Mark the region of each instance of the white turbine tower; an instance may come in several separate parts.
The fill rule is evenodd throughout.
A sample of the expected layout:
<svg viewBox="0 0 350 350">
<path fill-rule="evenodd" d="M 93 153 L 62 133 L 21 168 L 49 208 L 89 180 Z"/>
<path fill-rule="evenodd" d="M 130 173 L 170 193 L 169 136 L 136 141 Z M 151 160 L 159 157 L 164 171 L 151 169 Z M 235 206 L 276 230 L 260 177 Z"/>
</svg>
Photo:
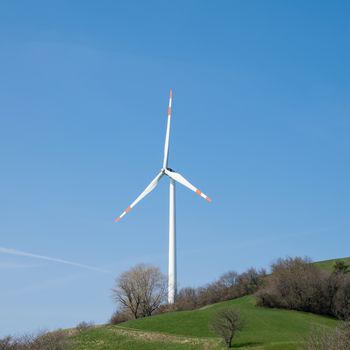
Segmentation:
<svg viewBox="0 0 350 350">
<path fill-rule="evenodd" d="M 171 113 L 172 99 L 172 90 L 170 90 L 170 94 L 168 112 L 168 116 L 164 152 L 163 165 L 159 173 L 133 203 L 128 207 L 125 210 L 114 222 L 117 222 L 124 216 L 131 211 L 132 208 L 151 192 L 155 189 L 161 178 L 165 175 L 170 178 L 169 201 L 169 248 L 168 293 L 168 303 L 174 303 L 177 289 L 176 262 L 176 222 L 175 199 L 175 180 L 211 203 L 211 199 L 189 182 L 180 174 L 168 167 L 169 142 L 170 136 Z"/>
</svg>

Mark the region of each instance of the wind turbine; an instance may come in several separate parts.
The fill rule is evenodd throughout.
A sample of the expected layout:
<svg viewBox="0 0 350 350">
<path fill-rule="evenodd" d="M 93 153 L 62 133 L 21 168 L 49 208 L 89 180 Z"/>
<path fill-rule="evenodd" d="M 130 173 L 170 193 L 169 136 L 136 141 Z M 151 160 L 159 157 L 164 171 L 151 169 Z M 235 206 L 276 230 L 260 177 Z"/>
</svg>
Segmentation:
<svg viewBox="0 0 350 350">
<path fill-rule="evenodd" d="M 139 196 L 125 210 L 114 222 L 117 222 L 132 210 L 131 209 L 145 197 L 154 190 L 163 176 L 168 176 L 170 180 L 169 197 L 169 254 L 168 277 L 168 304 L 174 304 L 177 288 L 176 263 L 176 216 L 175 199 L 176 201 L 175 192 L 175 182 L 179 183 L 191 190 L 211 203 L 211 199 L 187 180 L 180 174 L 168 167 L 169 144 L 171 119 L 172 93 L 170 89 L 170 94 L 168 110 L 168 116 L 164 152 L 163 164 L 159 173 Z"/>
</svg>

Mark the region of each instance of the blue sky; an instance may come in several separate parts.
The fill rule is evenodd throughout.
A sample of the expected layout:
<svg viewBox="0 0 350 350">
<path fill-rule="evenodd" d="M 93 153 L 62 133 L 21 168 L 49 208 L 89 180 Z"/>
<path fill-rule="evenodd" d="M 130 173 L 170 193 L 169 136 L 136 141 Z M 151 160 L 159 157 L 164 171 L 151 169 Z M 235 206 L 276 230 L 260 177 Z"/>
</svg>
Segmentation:
<svg viewBox="0 0 350 350">
<path fill-rule="evenodd" d="M 227 270 L 241 271 L 251 266 L 266 267 L 277 257 L 306 255 L 315 260 L 349 256 L 350 198 L 349 120 L 350 4 L 346 1 L 311 1 L 124 1 L 51 1 L 1 1 L 0 6 L 0 249 L 0 335 L 41 329 L 73 326 L 82 320 L 107 321 L 115 307 L 110 293 L 118 273 L 140 262 L 155 264 L 167 272 L 168 230 L 168 181 L 163 180 L 159 187 L 118 224 L 112 222 L 136 197 L 159 171 L 162 161 L 169 89 L 173 88 L 173 116 L 169 164 L 214 199 L 210 205 L 186 189 L 177 186 L 178 277 L 180 286 L 197 286 L 211 281 Z M 99 270 L 21 255 L 7 254 L 6 248 L 95 267 Z"/>
</svg>

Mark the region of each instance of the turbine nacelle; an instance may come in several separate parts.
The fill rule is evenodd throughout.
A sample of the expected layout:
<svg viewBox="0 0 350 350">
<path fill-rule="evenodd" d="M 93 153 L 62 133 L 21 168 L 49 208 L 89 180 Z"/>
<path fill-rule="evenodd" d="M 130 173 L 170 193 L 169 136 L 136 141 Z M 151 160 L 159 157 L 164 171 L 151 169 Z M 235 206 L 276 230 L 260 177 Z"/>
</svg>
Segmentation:
<svg viewBox="0 0 350 350">
<path fill-rule="evenodd" d="M 166 168 L 162 168 L 161 171 L 162 173 L 166 174 L 166 171 L 174 172 L 176 171 L 168 167 Z"/>
</svg>

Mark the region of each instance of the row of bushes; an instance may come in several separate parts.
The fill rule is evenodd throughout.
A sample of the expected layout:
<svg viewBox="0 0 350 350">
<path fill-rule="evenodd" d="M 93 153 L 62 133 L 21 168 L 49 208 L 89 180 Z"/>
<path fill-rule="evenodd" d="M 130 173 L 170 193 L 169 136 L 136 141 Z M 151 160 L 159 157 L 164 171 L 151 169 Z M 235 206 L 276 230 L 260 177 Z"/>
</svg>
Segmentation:
<svg viewBox="0 0 350 350">
<path fill-rule="evenodd" d="M 339 262 L 334 266 L 334 272 L 323 271 L 311 263 L 309 259 L 305 258 L 288 258 L 278 260 L 272 267 L 272 274 L 267 277 L 265 286 L 256 293 L 257 301 L 258 305 L 267 307 L 291 309 L 319 314 L 332 316 L 342 320 L 350 320 L 350 274 L 348 274 L 348 268 L 345 263 Z"/>
<path fill-rule="evenodd" d="M 177 295 L 175 305 L 170 305 L 165 303 L 161 304 L 154 310 L 154 314 L 157 314 L 172 311 L 192 310 L 207 305 L 240 297 L 254 293 L 260 289 L 263 285 L 266 277 L 266 271 L 252 268 L 240 274 L 234 271 L 230 271 L 222 275 L 218 280 L 204 286 L 196 288 L 187 287 L 180 290 Z M 110 324 L 118 324 L 136 317 L 131 307 L 125 307 L 125 303 L 119 303 L 119 308 L 112 316 L 110 320 Z M 126 274 L 132 273 L 133 281 L 128 280 L 128 285 L 135 281 L 135 271 L 139 272 L 141 267 L 145 270 L 150 269 L 150 267 L 144 266 L 139 266 L 123 274 L 121 279 L 118 280 L 119 289 L 114 290 L 120 301 L 121 298 L 120 285 L 120 281 L 124 282 Z M 139 298 L 135 298 L 137 288 L 133 288 L 127 295 L 126 301 L 131 304 L 133 299 L 140 300 Z M 138 293 L 142 298 L 143 293 Z M 143 304 L 138 302 L 138 306 Z M 148 290 L 145 286 L 143 289 Z M 138 287 L 141 284 L 137 283 Z M 124 297 L 125 292 L 122 296 Z"/>
<path fill-rule="evenodd" d="M 16 337 L 8 336 L 0 340 L 0 350 L 66 350 L 71 349 L 71 342 L 69 336 L 67 332 L 59 331 L 55 331 L 57 332 L 42 333 L 38 335 L 25 335 L 20 337 Z"/>
<path fill-rule="evenodd" d="M 240 274 L 234 271 L 230 271 L 224 274 L 216 281 L 204 286 L 197 288 L 184 288 L 179 291 L 177 297 L 176 302 L 174 306 L 176 310 L 188 310 L 219 302 L 237 298 L 255 293 L 257 291 L 264 285 L 264 281 L 266 277 L 266 272 L 264 269 L 258 270 L 251 268 Z"/>
<path fill-rule="evenodd" d="M 70 332 L 59 330 L 51 332 L 41 332 L 37 334 L 27 334 L 19 337 L 7 336 L 1 339 L 0 340 L 0 350 L 68 350 L 73 349 L 73 343 L 71 335 L 83 332 L 94 327 L 93 322 L 81 322 Z"/>
<path fill-rule="evenodd" d="M 265 269 L 259 270 L 251 268 L 240 274 L 234 271 L 230 271 L 224 274 L 217 280 L 207 285 L 196 288 L 184 288 L 179 291 L 174 305 L 170 305 L 160 302 L 159 293 L 155 299 L 160 303 L 153 310 L 151 314 L 179 310 L 191 310 L 215 303 L 241 297 L 247 295 L 255 294 L 259 306 L 290 309 L 331 316 L 344 320 L 350 320 L 350 278 L 349 267 L 343 262 L 339 261 L 335 264 L 333 272 L 328 272 L 320 269 L 307 258 L 292 258 L 280 259 L 271 266 L 271 274 L 267 275 Z M 125 307 L 125 303 L 112 317 L 111 324 L 117 324 L 135 317 L 129 308 Z M 127 301 L 131 301 L 136 289 L 134 288 L 127 294 Z M 139 293 L 135 299 L 139 306 L 143 294 Z M 148 271 L 149 267 L 142 265 L 143 269 Z M 131 281 L 135 282 L 135 272 Z M 128 274 L 135 271 L 131 270 Z"/>
</svg>

